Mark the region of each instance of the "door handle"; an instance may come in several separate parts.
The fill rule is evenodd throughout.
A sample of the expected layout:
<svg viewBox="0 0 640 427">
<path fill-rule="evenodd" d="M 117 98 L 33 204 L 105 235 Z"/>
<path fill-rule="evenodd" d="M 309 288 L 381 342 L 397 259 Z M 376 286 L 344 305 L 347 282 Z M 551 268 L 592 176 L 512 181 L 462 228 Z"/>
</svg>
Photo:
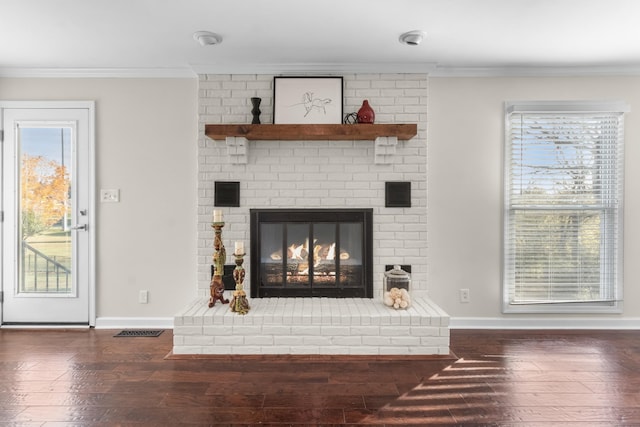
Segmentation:
<svg viewBox="0 0 640 427">
<path fill-rule="evenodd" d="M 87 231 L 88 229 L 88 224 L 82 224 L 84 225 L 79 225 L 71 227 L 71 230 L 80 230 Z"/>
</svg>

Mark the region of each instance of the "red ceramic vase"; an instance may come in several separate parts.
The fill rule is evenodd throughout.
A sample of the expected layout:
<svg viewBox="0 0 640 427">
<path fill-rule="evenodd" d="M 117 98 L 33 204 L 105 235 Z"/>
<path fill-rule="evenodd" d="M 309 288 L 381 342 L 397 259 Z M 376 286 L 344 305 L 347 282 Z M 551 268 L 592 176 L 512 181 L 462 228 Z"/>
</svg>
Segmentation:
<svg viewBox="0 0 640 427">
<path fill-rule="evenodd" d="M 373 124 L 375 117 L 375 113 L 368 103 L 368 100 L 364 100 L 362 105 L 360 109 L 358 110 L 357 115 L 357 122 L 364 124 Z"/>
</svg>

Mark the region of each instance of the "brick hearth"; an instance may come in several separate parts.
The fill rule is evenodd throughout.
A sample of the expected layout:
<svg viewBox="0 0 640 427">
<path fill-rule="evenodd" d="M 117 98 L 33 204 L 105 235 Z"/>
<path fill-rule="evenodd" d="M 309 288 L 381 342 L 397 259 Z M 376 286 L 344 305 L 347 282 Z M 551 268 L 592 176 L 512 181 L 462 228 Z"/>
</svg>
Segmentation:
<svg viewBox="0 0 640 427">
<path fill-rule="evenodd" d="M 449 316 L 428 298 L 416 298 L 408 310 L 397 310 L 384 306 L 380 300 L 347 298 L 341 299 L 319 298 L 273 298 L 251 299 L 251 310 L 246 316 L 231 312 L 228 306 L 218 303 L 212 308 L 207 307 L 207 299 L 196 300 L 175 317 L 173 354 L 334 354 L 357 355 L 449 355 Z"/>
</svg>

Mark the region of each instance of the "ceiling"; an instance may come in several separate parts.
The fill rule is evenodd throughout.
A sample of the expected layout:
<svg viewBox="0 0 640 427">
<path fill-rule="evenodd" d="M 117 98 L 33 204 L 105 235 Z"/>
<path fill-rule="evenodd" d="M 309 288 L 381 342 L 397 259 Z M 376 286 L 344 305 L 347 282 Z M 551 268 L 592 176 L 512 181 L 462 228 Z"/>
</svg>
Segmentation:
<svg viewBox="0 0 640 427">
<path fill-rule="evenodd" d="M 224 0 L 0 0 L 0 76 L 54 76 L 58 75 L 115 76 L 192 76 L 199 73 L 390 72 L 428 72 L 436 75 L 529 74 L 640 74 L 640 0 Z M 222 44 L 201 47 L 191 36 L 202 29 L 222 35 Z M 399 43 L 399 35 L 410 30 L 424 30 L 428 36 L 418 47 Z"/>
</svg>

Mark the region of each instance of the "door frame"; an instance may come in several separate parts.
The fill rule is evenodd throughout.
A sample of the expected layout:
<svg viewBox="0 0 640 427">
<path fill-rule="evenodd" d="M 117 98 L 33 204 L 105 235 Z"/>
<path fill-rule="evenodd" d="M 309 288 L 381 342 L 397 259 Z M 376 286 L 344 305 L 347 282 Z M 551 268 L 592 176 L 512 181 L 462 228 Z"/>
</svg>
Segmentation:
<svg viewBox="0 0 640 427">
<path fill-rule="evenodd" d="M 88 327 L 95 327 L 96 319 L 96 261 L 95 257 L 96 237 L 96 208 L 95 143 L 95 101 L 6 101 L 0 100 L 0 129 L 4 145 L 4 109 L 88 109 L 88 149 L 89 153 L 88 176 L 89 181 L 88 190 L 88 246 L 88 266 L 89 272 L 88 276 L 89 322 Z M 3 199 L 0 203 L 2 211 L 2 221 L 0 225 L 0 238 L 4 240 L 5 228 Z M 0 260 L 4 263 L 5 254 L 0 244 Z M 4 278 L 0 278 L 0 291 L 4 291 Z M 0 320 L 3 318 L 3 303 L 0 301 Z M 0 322 L 0 327 L 17 327 L 5 325 Z M 4 154 L 4 148 L 0 152 L 0 160 Z M 4 180 L 4 170 L 0 176 Z M 34 327 L 34 325 L 27 325 L 26 327 Z"/>
</svg>

